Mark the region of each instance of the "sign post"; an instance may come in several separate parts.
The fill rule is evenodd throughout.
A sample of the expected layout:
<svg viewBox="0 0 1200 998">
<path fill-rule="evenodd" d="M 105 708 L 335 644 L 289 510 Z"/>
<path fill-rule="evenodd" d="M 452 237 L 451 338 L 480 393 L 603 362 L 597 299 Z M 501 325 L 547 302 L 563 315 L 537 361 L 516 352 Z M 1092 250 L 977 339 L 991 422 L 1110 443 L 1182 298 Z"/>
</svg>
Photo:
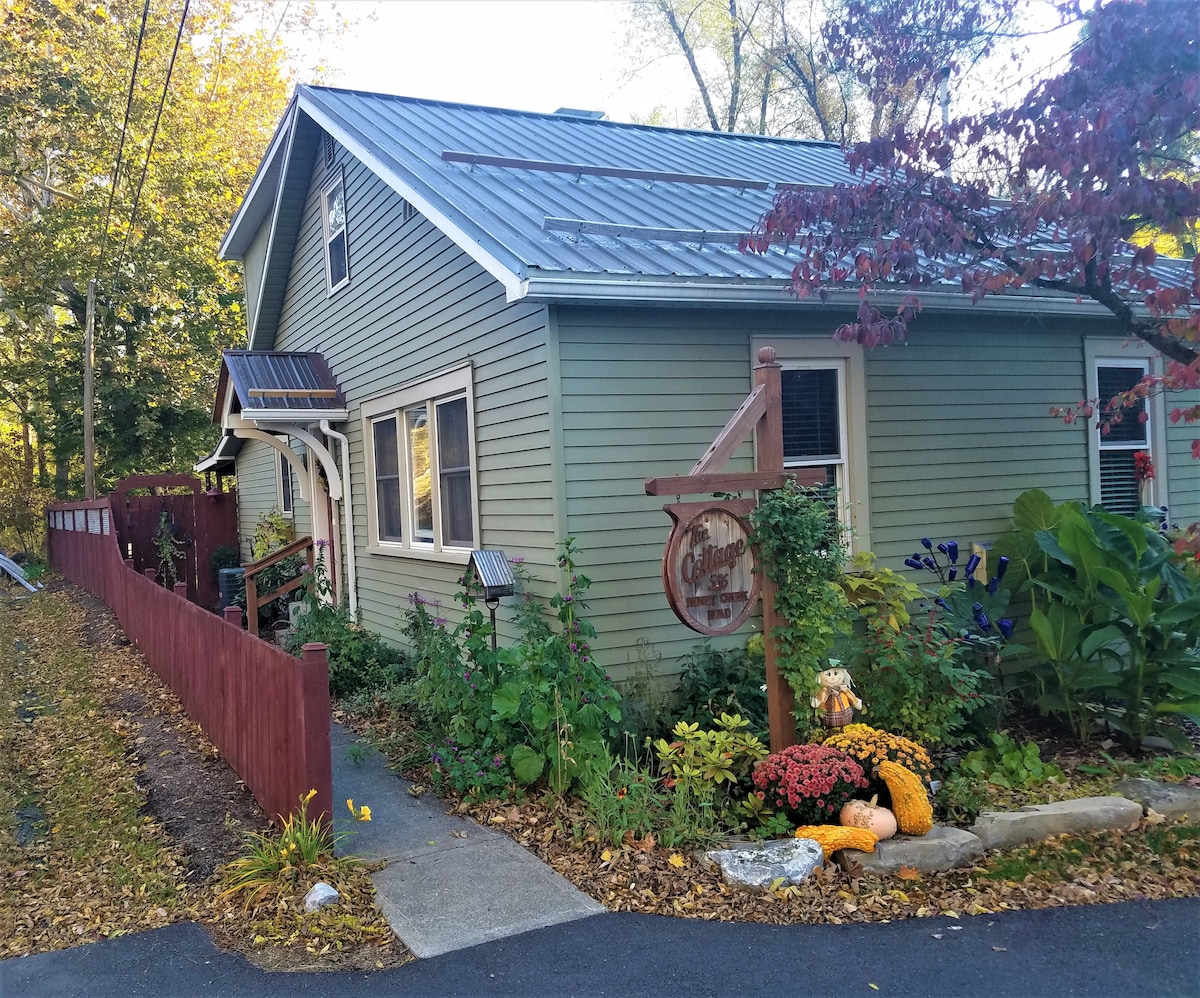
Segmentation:
<svg viewBox="0 0 1200 998">
<path fill-rule="evenodd" d="M 674 524 L 663 554 L 663 581 L 669 604 L 684 624 L 710 637 L 734 632 L 747 618 L 761 593 L 770 749 L 775 753 L 795 743 L 794 693 L 778 667 L 778 650 L 774 633 L 779 624 L 775 611 L 776 586 L 756 560 L 749 542 L 750 528 L 746 520 L 756 501 L 741 499 L 664 505 Z M 763 491 L 782 487 L 789 476 L 807 485 L 823 479 L 823 472 L 804 469 L 784 474 L 781 369 L 772 346 L 759 349 L 752 392 L 688 475 L 647 479 L 645 487 L 647 495 L 694 494 L 748 490 Z M 756 470 L 751 473 L 720 473 L 720 469 L 752 430 L 756 440 Z"/>
</svg>

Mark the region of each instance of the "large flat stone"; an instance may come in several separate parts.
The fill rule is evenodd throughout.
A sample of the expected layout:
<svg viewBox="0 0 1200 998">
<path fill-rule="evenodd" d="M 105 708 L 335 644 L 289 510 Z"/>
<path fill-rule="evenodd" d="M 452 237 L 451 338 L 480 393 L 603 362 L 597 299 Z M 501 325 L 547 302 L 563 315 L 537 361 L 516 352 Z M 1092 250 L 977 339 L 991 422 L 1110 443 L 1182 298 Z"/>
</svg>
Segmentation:
<svg viewBox="0 0 1200 998">
<path fill-rule="evenodd" d="M 707 857 L 720 866 L 725 882 L 735 886 L 762 888 L 782 879 L 786 884 L 796 884 L 810 876 L 815 869 L 823 866 L 823 854 L 820 844 L 810 839 L 792 838 L 768 841 L 758 845 L 708 852 Z"/>
<path fill-rule="evenodd" d="M 925 836 L 912 836 L 900 834 L 877 843 L 875 852 L 870 853 L 849 849 L 840 851 L 846 860 L 859 863 L 866 871 L 879 875 L 894 874 L 904 867 L 911 867 L 923 872 L 936 872 L 953 869 L 969 864 L 984 853 L 983 844 L 977 836 L 958 828 L 936 825 Z"/>
<path fill-rule="evenodd" d="M 1067 833 L 1085 833 L 1103 830 L 1125 828 L 1139 820 L 1143 814 L 1141 804 L 1123 797 L 1108 796 L 1086 798 L 1029 806 L 1013 812 L 982 812 L 970 830 L 982 840 L 985 848 L 1006 848 Z"/>
<path fill-rule="evenodd" d="M 1166 783 L 1143 778 L 1121 780 L 1113 789 L 1121 795 L 1173 820 L 1188 817 L 1194 822 L 1200 822 L 1200 788 L 1187 785 Z"/>
</svg>

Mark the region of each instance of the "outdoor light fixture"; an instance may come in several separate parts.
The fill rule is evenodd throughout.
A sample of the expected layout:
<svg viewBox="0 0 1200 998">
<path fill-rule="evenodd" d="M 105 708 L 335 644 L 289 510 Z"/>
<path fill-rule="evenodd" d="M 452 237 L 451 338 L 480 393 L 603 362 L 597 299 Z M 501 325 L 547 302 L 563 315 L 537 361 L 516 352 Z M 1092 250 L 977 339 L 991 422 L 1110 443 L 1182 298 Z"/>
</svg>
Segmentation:
<svg viewBox="0 0 1200 998">
<path fill-rule="evenodd" d="M 491 639 L 493 652 L 497 647 L 496 612 L 500 598 L 515 595 L 516 581 L 509 562 L 504 552 L 499 550 L 473 550 L 469 559 L 466 574 L 466 583 L 469 587 L 473 583 L 482 589 L 485 605 L 489 608 L 492 634 Z"/>
</svg>

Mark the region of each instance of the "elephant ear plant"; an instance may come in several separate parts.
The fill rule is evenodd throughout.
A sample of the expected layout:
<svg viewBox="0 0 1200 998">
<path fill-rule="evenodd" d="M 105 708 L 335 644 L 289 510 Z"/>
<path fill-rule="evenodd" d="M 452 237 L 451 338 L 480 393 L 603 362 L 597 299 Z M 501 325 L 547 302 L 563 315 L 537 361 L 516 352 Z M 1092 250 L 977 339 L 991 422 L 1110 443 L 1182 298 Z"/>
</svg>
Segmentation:
<svg viewBox="0 0 1200 998">
<path fill-rule="evenodd" d="M 1200 713 L 1200 586 L 1174 566 L 1172 548 L 1152 524 L 1072 502 L 1056 507 L 1043 492 L 1022 495 L 1015 509 L 1016 532 L 1013 549 L 1022 553 L 1033 603 L 1030 622 L 1044 664 L 1040 707 L 1066 715 L 1080 741 L 1089 738 L 1094 711 L 1135 749 L 1152 733 L 1184 748 L 1186 740 L 1176 726 L 1164 723 L 1171 715 Z"/>
</svg>

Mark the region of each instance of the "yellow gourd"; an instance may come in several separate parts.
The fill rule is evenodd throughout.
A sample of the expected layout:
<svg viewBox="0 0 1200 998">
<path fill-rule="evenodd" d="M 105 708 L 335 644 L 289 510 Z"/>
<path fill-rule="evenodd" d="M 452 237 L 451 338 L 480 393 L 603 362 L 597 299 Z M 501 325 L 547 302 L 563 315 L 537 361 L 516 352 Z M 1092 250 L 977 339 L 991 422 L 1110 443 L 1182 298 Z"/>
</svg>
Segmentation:
<svg viewBox="0 0 1200 998">
<path fill-rule="evenodd" d="M 807 825 L 798 827 L 794 837 L 814 840 L 821 846 L 825 860 L 829 859 L 833 852 L 846 848 L 851 848 L 866 852 L 874 852 L 878 837 L 867 829 L 833 825 Z"/>
<path fill-rule="evenodd" d="M 933 824 L 932 804 L 921 780 L 916 774 L 895 762 L 886 759 L 878 765 L 877 773 L 887 786 L 891 797 L 891 808 L 901 832 L 911 835 L 920 836 L 929 832 Z"/>
</svg>

